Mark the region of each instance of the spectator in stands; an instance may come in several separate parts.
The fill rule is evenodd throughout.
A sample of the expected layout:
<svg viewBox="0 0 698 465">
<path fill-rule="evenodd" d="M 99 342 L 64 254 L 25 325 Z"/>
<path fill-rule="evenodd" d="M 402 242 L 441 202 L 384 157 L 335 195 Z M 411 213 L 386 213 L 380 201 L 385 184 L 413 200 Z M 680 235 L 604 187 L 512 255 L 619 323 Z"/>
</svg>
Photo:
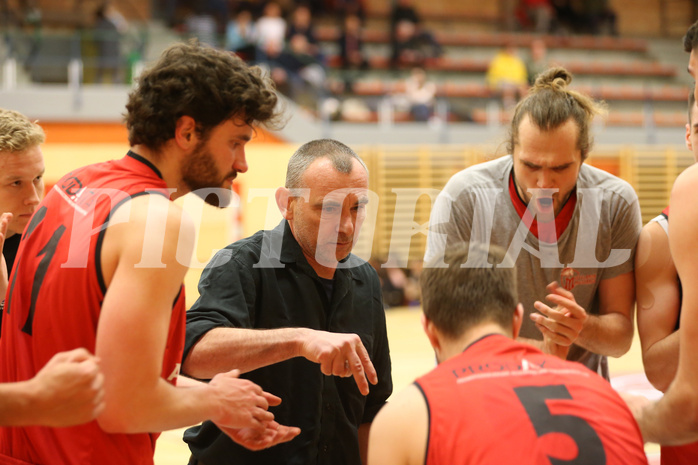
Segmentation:
<svg viewBox="0 0 698 465">
<path fill-rule="evenodd" d="M 398 25 L 401 21 L 407 21 L 415 25 L 419 25 L 421 20 L 421 19 L 411 0 L 395 0 L 392 8 L 390 17 L 391 37 L 395 39 Z"/>
<path fill-rule="evenodd" d="M 391 63 L 393 67 L 400 66 L 423 66 L 425 59 L 440 57 L 443 53 L 441 46 L 431 32 L 423 28 L 421 17 L 413 5 L 411 0 L 396 0 L 391 12 L 390 22 L 391 26 L 391 44 L 392 50 Z"/>
<path fill-rule="evenodd" d="M 393 262 L 387 262 L 382 258 L 372 257 L 369 262 L 377 272 L 381 286 L 382 291 L 383 305 L 385 309 L 402 306 L 406 304 L 405 295 L 405 288 L 407 280 L 405 272 Z"/>
<path fill-rule="evenodd" d="M 532 30 L 537 33 L 542 34 L 547 34 L 550 30 L 551 21 L 553 17 L 554 13 L 550 0 L 520 0 L 517 14 L 521 28 L 525 30 Z"/>
<path fill-rule="evenodd" d="M 190 37 L 197 38 L 199 42 L 207 44 L 215 47 L 218 45 L 217 34 L 217 22 L 215 17 L 207 8 L 205 3 L 194 2 L 193 7 L 186 16 L 184 21 L 185 33 Z"/>
<path fill-rule="evenodd" d="M 551 5 L 554 12 L 553 19 L 553 23 L 551 27 L 552 32 L 562 35 L 581 32 L 583 29 L 583 25 L 586 21 L 577 2 L 573 0 L 551 0 Z"/>
<path fill-rule="evenodd" d="M 405 93 L 409 107 L 410 113 L 414 121 L 423 122 L 428 121 L 432 114 L 434 106 L 436 94 L 436 84 L 432 81 L 427 80 L 427 75 L 424 69 L 420 68 L 413 68 L 411 73 L 405 81 Z"/>
<path fill-rule="evenodd" d="M 355 14 L 349 14 L 344 17 L 343 25 L 344 25 L 342 32 L 338 40 L 338 45 L 340 52 L 341 65 L 344 70 L 363 70 L 368 68 L 368 61 L 365 56 L 363 50 L 362 22 L 359 16 Z"/>
<path fill-rule="evenodd" d="M 536 38 L 531 42 L 529 59 L 526 62 L 526 68 L 528 85 L 532 86 L 537 76 L 546 70 L 551 66 L 547 56 L 547 47 L 544 39 L 540 38 Z"/>
<path fill-rule="evenodd" d="M 362 0 L 334 0 L 334 6 L 333 11 L 337 17 L 345 17 L 351 15 L 355 15 L 359 17 L 362 22 L 365 20 L 365 13 Z"/>
<path fill-rule="evenodd" d="M 582 14 L 585 19 L 585 25 L 588 32 L 594 35 L 605 34 L 609 34 L 614 36 L 618 35 L 616 20 L 616 14 L 609 4 L 608 0 L 587 0 L 582 3 Z"/>
<path fill-rule="evenodd" d="M 296 6 L 292 13 L 290 22 L 287 29 L 286 36 L 286 40 L 290 42 L 293 37 L 297 35 L 301 35 L 305 37 L 306 47 L 306 53 L 310 54 L 317 60 L 321 62 L 323 59 L 315 33 L 314 26 L 310 7 L 306 4 L 301 3 Z"/>
<path fill-rule="evenodd" d="M 249 7 L 244 7 L 238 11 L 236 15 L 227 23 L 225 45 L 226 50 L 234 52 L 246 61 L 254 60 L 256 55 L 256 46 L 257 38 L 256 27 Z"/>
<path fill-rule="evenodd" d="M 117 24 L 108 13 L 108 4 L 104 3 L 99 6 L 95 12 L 95 22 L 93 27 L 94 39 L 97 49 L 97 67 L 95 79 L 97 83 L 105 82 L 105 78 L 108 78 L 111 83 L 118 83 L 123 81 L 121 74 L 121 67 L 122 61 L 120 45 L 121 35 Z"/>
<path fill-rule="evenodd" d="M 419 306 L 421 303 L 421 288 L 419 282 L 423 267 L 423 259 L 416 259 L 408 261 L 407 277 L 405 287 L 405 296 L 408 306 Z"/>
<path fill-rule="evenodd" d="M 401 20 L 397 25 L 391 60 L 392 67 L 424 67 L 427 60 L 437 58 L 442 55 L 442 50 L 440 45 L 429 32 L 420 30 L 416 24 L 407 20 Z"/>
<path fill-rule="evenodd" d="M 297 34 L 291 37 L 287 45 L 282 49 L 276 49 L 273 41 L 269 44 L 264 54 L 265 60 L 262 64 L 268 67 L 272 79 L 276 84 L 279 90 L 297 103 L 314 109 L 324 94 L 326 73 L 322 64 L 313 56 L 305 35 Z"/>
<path fill-rule="evenodd" d="M 286 34 L 287 24 L 282 14 L 282 9 L 278 3 L 271 1 L 264 8 L 263 15 L 256 21 L 257 37 L 257 61 L 264 62 L 280 53 L 284 46 L 284 42 Z"/>
<path fill-rule="evenodd" d="M 501 101 L 503 108 L 506 110 L 512 109 L 520 98 L 525 94 L 528 83 L 528 77 L 525 64 L 522 59 L 518 56 L 516 48 L 511 42 L 498 52 L 489 64 L 486 77 L 487 82 L 491 90 Z"/>
</svg>

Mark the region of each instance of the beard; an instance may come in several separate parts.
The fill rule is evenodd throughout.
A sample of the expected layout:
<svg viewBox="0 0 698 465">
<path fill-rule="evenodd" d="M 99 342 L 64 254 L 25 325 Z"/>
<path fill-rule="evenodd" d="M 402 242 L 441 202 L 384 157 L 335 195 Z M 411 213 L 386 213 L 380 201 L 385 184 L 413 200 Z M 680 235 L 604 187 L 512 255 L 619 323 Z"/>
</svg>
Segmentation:
<svg viewBox="0 0 698 465">
<path fill-rule="evenodd" d="M 187 159 L 182 170 L 182 180 L 190 191 L 204 200 L 208 204 L 220 208 L 228 207 L 231 203 L 233 194 L 231 189 L 223 187 L 226 179 L 234 179 L 237 175 L 237 171 L 233 170 L 225 175 L 220 175 L 212 156 L 205 146 L 206 141 L 201 141 L 190 156 Z"/>
</svg>

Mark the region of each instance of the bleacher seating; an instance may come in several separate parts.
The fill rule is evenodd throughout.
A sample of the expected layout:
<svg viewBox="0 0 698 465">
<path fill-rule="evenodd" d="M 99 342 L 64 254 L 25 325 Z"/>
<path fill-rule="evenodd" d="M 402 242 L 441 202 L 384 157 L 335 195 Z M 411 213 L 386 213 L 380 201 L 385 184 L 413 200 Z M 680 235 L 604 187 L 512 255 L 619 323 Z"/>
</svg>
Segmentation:
<svg viewBox="0 0 698 465">
<path fill-rule="evenodd" d="M 574 74 L 583 75 L 612 76 L 661 77 L 675 77 L 678 70 L 673 66 L 661 63 L 640 61 L 632 62 L 608 62 L 594 61 L 588 62 L 571 61 L 558 63 Z M 444 57 L 436 59 L 427 60 L 425 67 L 431 71 L 451 72 L 486 73 L 490 60 L 473 58 L 454 58 Z M 385 70 L 391 67 L 389 58 L 384 56 L 370 56 L 369 65 L 371 69 Z M 339 68 L 341 64 L 338 56 L 330 55 L 326 57 L 328 66 L 332 68 Z"/>
<path fill-rule="evenodd" d="M 655 56 L 650 53 L 649 39 L 627 37 L 597 36 L 539 36 L 527 33 L 487 32 L 462 32 L 454 28 L 444 28 L 433 31 L 435 37 L 444 48 L 443 56 L 425 61 L 423 66 L 437 85 L 437 98 L 448 102 L 449 110 L 448 120 L 457 120 L 467 112 L 467 120 L 482 123 L 490 121 L 487 104 L 497 97 L 485 83 L 485 76 L 491 59 L 500 47 L 510 44 L 517 46 L 521 55 L 526 56 L 534 39 L 543 39 L 549 51 L 549 63 L 563 66 L 577 77 L 573 82 L 573 88 L 609 103 L 609 113 L 605 124 L 612 126 L 668 126 L 684 124 L 688 86 L 679 79 L 681 70 L 675 63 L 662 61 L 663 56 Z M 364 49 L 368 56 L 369 73 L 352 75 L 353 96 L 363 99 L 371 109 L 369 120 L 375 120 L 378 111 L 377 104 L 381 98 L 401 93 L 404 89 L 403 79 L 409 69 L 391 64 L 387 17 L 380 12 L 370 17 L 363 35 Z M 317 36 L 325 46 L 327 63 L 330 75 L 341 79 L 344 74 L 334 44 L 339 33 L 338 28 L 327 24 L 317 29 Z M 396 108 L 393 114 L 394 121 L 410 121 L 409 115 Z M 465 107 L 466 111 L 451 111 L 454 106 Z M 430 21 L 438 19 L 429 15 Z"/>
</svg>

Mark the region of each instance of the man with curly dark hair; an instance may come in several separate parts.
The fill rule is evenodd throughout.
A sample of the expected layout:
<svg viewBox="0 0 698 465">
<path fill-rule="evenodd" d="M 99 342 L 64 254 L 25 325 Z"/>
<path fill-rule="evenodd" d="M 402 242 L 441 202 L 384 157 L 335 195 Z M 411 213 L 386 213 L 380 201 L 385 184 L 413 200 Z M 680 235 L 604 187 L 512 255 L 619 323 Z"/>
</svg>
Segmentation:
<svg viewBox="0 0 698 465">
<path fill-rule="evenodd" d="M 206 385 L 176 386 L 184 343 L 185 319 L 183 280 L 194 245 L 194 225 L 181 208 L 170 201 L 190 192 L 200 193 L 210 204 L 225 205 L 235 176 L 247 170 L 244 148 L 253 135 L 253 124 L 274 124 L 278 119 L 274 89 L 258 68 L 250 68 L 231 54 L 192 42 L 175 44 L 167 49 L 153 67 L 143 73 L 128 100 L 126 121 L 131 149 L 124 158 L 77 169 L 61 179 L 37 208 L 23 235 L 8 293 L 0 353 L 0 381 L 18 381 L 30 377 L 56 353 L 82 346 L 97 355 L 104 376 L 105 408 L 95 421 L 71 428 L 10 428 L 0 431 L 0 461 L 11 456 L 14 463 L 91 464 L 152 464 L 157 432 L 193 424 L 210 419 L 235 441 L 257 450 L 293 438 L 300 430 L 278 425 L 267 408 L 281 401 L 250 381 L 239 379 L 237 370 L 219 374 Z"/>
</svg>

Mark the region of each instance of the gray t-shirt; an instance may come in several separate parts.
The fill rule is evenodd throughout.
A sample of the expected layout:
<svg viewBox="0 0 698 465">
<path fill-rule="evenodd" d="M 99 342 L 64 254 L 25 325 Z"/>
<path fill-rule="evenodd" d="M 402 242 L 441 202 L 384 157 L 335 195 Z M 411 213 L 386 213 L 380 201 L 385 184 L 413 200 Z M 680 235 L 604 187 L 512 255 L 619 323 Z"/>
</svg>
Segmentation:
<svg viewBox="0 0 698 465">
<path fill-rule="evenodd" d="M 642 224 L 637 195 L 628 183 L 604 171 L 585 164 L 581 166 L 576 189 L 577 201 L 570 222 L 555 244 L 541 241 L 532 234 L 517 212 L 509 194 L 509 184 L 513 164 L 511 155 L 497 159 L 470 167 L 454 175 L 437 198 L 431 215 L 425 263 L 442 257 L 449 244 L 472 241 L 495 244 L 507 250 L 507 255 L 516 263 L 518 295 L 526 313 L 520 335 L 529 338 L 542 340 L 542 335 L 527 315 L 535 311 L 533 304 L 536 300 L 545 301 L 547 284 L 555 281 L 572 292 L 577 303 L 591 314 L 599 314 L 597 290 L 601 280 L 612 278 L 633 270 L 635 248 Z M 574 345 L 570 351 L 569 359 L 579 361 L 605 376 L 605 358 Z"/>
</svg>

